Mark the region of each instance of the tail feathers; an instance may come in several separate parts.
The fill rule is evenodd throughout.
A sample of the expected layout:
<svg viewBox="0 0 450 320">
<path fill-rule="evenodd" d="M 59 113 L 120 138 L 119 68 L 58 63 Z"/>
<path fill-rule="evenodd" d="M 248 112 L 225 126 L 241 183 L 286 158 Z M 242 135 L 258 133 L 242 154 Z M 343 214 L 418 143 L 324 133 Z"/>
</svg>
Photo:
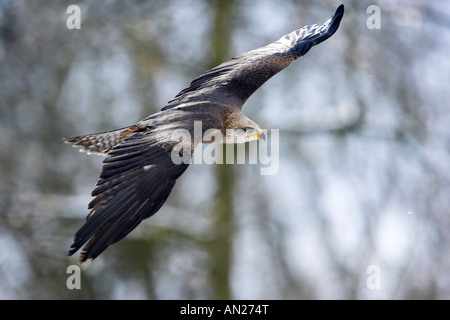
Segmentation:
<svg viewBox="0 0 450 320">
<path fill-rule="evenodd" d="M 142 131 L 148 128 L 145 126 L 139 126 L 136 125 L 112 131 L 86 135 L 72 137 L 63 139 L 65 143 L 74 145 L 72 147 L 81 147 L 80 152 L 85 152 L 88 154 L 98 154 L 106 156 L 111 149 L 115 146 L 121 142 L 130 134 L 137 131 Z"/>
</svg>

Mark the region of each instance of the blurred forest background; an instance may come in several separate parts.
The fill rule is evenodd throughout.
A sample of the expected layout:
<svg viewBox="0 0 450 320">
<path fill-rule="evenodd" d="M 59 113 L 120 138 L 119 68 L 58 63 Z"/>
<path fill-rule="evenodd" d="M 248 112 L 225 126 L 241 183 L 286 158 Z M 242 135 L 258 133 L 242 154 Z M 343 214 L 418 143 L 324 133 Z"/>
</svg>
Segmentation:
<svg viewBox="0 0 450 320">
<path fill-rule="evenodd" d="M 42 1 L 0 0 L 0 299 L 431 299 L 450 299 L 450 58 L 450 3 L 442 1 L 345 1 L 243 0 L 121 1 Z M 242 111 L 266 129 L 280 129 L 280 168 L 276 175 L 260 176 L 260 165 L 192 165 L 178 181 L 165 206 L 154 216 L 92 262 L 81 265 L 81 291 L 66 288 L 67 266 L 77 263 L 78 256 L 67 257 L 68 247 L 88 212 L 90 194 L 100 172 L 102 157 L 83 154 L 63 143 L 63 137 L 104 131 L 127 126 L 157 111 L 202 72 L 237 55 L 269 43 L 298 28 L 327 20 L 342 1 L 345 5 L 345 15 L 337 33 L 269 81 L 250 98 Z M 69 30 L 66 25 L 68 5 L 81 6 L 81 30 Z M 374 3 L 381 9 L 381 29 L 369 29 L 367 8 Z M 371 290 L 367 283 L 374 265 L 380 272 L 380 288 Z"/>
</svg>

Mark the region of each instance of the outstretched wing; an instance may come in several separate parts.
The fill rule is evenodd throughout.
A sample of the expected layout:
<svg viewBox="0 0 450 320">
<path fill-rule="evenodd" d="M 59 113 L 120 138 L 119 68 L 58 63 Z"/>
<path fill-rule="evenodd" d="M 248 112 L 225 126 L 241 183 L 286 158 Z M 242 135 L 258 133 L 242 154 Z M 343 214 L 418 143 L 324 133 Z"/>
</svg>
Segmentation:
<svg viewBox="0 0 450 320">
<path fill-rule="evenodd" d="M 333 35 L 338 28 L 344 12 L 344 6 L 340 5 L 333 16 L 322 25 L 309 25 L 288 34 L 268 45 L 241 55 L 210 70 L 192 81 L 189 87 L 183 90 L 163 107 L 162 110 L 173 108 L 183 108 L 183 104 L 187 106 L 196 101 L 208 101 L 212 103 L 233 105 L 241 108 L 247 99 L 263 84 L 274 75 L 288 66 L 296 59 L 307 53 L 311 47 L 324 41 Z"/>
<path fill-rule="evenodd" d="M 141 221 L 153 215 L 163 204 L 169 195 L 177 179 L 187 168 L 188 164 L 175 164 L 171 158 L 172 150 L 178 141 L 157 137 L 155 133 L 150 131 L 139 131 L 130 135 L 123 141 L 114 147 L 109 153 L 103 164 L 101 175 L 92 194 L 94 198 L 89 205 L 90 213 L 87 217 L 85 223 L 76 234 L 69 255 L 73 254 L 87 242 L 80 256 L 80 262 L 97 257 L 102 252 L 110 245 L 120 240 L 136 227 Z"/>
</svg>

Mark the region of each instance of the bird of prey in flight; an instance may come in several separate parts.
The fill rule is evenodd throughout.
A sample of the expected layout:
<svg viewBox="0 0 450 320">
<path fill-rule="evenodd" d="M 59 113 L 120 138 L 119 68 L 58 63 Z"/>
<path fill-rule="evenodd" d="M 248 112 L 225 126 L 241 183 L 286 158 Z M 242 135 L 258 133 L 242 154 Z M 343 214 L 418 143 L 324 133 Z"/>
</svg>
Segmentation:
<svg viewBox="0 0 450 320">
<path fill-rule="evenodd" d="M 83 226 L 76 233 L 68 255 L 74 254 L 79 248 L 83 247 L 79 260 L 81 264 L 88 259 L 94 259 L 110 245 L 115 243 L 127 235 L 143 220 L 150 217 L 158 211 L 167 199 L 176 181 L 190 164 L 185 162 L 175 163 L 171 156 L 173 150 L 180 142 L 173 133 L 180 129 L 186 130 L 193 135 L 195 121 L 202 121 L 202 135 L 206 130 L 215 129 L 222 135 L 221 143 L 241 143 L 258 139 L 262 132 L 259 125 L 245 116 L 241 111 L 243 105 L 250 96 L 270 78 L 288 66 L 295 60 L 306 54 L 311 48 L 332 36 L 338 28 L 344 12 L 344 6 L 340 5 L 333 16 L 322 25 L 309 25 L 288 34 L 268 45 L 245 53 L 219 65 L 196 78 L 158 112 L 129 127 L 101 133 L 66 138 L 64 142 L 72 144 L 88 154 L 99 154 L 105 156 L 99 179 L 92 193 L 93 198 L 88 207 L 90 211 Z M 193 152 L 198 143 L 210 143 L 207 138 L 192 144 L 190 151 Z"/>
</svg>

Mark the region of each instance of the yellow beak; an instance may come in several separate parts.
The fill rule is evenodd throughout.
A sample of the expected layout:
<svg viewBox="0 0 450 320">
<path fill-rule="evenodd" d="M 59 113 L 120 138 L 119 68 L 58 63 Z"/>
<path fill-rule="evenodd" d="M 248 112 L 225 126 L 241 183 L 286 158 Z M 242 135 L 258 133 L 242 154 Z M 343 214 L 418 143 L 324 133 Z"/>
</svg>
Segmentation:
<svg viewBox="0 0 450 320">
<path fill-rule="evenodd" d="M 261 139 L 265 140 L 265 135 L 263 131 L 264 130 L 258 129 L 258 134 L 251 134 L 248 136 L 256 137 L 258 139 L 263 138 Z"/>
</svg>

